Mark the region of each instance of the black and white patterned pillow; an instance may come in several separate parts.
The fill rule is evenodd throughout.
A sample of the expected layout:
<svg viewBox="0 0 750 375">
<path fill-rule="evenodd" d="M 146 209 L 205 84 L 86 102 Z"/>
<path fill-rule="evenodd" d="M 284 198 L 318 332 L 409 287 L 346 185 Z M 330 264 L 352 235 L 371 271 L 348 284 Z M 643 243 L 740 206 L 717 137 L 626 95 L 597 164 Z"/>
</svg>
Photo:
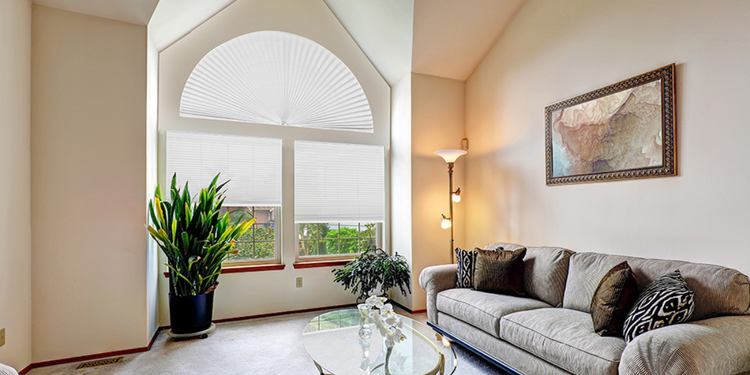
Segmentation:
<svg viewBox="0 0 750 375">
<path fill-rule="evenodd" d="M 455 252 L 457 263 L 457 277 L 456 288 L 473 288 L 473 283 L 474 271 L 477 255 L 477 251 L 472 251 L 456 248 Z"/>
<path fill-rule="evenodd" d="M 684 322 L 688 320 L 694 311 L 693 291 L 688 288 L 678 269 L 653 281 L 642 291 L 634 305 L 628 314 L 623 325 L 624 339 L 629 342 L 639 335 L 648 331 L 670 325 Z"/>
</svg>

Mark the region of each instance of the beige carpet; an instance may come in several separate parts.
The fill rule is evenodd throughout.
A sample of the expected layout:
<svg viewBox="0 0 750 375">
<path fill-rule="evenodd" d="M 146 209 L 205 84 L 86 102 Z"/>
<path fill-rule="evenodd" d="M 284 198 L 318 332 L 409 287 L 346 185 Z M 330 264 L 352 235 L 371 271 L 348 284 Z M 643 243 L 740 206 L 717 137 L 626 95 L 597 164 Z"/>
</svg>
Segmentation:
<svg viewBox="0 0 750 375">
<path fill-rule="evenodd" d="M 125 356 L 121 363 L 94 368 L 75 370 L 80 363 L 73 363 L 33 369 L 27 375 L 43 375 L 60 374 L 83 375 L 135 374 L 142 375 L 210 375 L 259 374 L 320 375 L 302 345 L 301 336 L 302 330 L 310 320 L 325 311 L 317 312 L 303 313 L 217 324 L 217 329 L 206 339 L 197 339 L 175 342 L 164 331 L 160 332 L 150 351 Z M 457 346 L 459 365 L 455 375 L 473 375 L 496 374 L 501 373 L 486 362 Z M 416 320 L 425 322 L 425 314 L 412 315 L 398 311 Z"/>
</svg>

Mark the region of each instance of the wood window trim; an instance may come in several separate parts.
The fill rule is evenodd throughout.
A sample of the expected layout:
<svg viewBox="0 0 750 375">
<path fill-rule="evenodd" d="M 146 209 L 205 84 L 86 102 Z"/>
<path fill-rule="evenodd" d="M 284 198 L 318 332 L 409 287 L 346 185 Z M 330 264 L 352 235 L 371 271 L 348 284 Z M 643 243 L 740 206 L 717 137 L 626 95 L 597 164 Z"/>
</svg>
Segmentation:
<svg viewBox="0 0 750 375">
<path fill-rule="evenodd" d="M 347 259 L 325 260 L 298 261 L 293 264 L 295 269 L 311 268 L 326 267 L 343 266 L 350 262 L 353 259 L 351 258 Z"/>
<path fill-rule="evenodd" d="M 254 272 L 269 271 L 282 270 L 286 268 L 286 264 L 261 264 L 257 265 L 249 265 L 227 266 L 223 266 L 222 269 L 221 274 L 240 273 Z M 164 277 L 167 278 L 169 277 L 169 271 L 164 271 Z"/>
</svg>

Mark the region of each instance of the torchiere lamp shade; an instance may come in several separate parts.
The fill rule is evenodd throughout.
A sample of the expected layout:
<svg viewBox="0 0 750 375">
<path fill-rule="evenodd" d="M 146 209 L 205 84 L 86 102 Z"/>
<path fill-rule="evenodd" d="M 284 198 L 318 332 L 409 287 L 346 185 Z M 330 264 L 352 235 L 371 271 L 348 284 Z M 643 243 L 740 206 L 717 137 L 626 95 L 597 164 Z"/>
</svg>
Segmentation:
<svg viewBox="0 0 750 375">
<path fill-rule="evenodd" d="M 434 152 L 434 154 L 440 156 L 444 159 L 446 163 L 453 163 L 461 156 L 467 154 L 467 151 L 455 149 L 445 149 L 447 150 L 442 150 Z"/>
</svg>

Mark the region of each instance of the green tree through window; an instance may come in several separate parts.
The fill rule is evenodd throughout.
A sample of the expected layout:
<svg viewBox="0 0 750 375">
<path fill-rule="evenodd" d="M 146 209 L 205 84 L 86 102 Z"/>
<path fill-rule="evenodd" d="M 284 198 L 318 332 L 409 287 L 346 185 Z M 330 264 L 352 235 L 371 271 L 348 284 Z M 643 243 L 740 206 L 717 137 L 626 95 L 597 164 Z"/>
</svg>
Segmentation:
<svg viewBox="0 0 750 375">
<path fill-rule="evenodd" d="M 377 223 L 305 223 L 299 225 L 299 255 L 303 257 L 308 256 L 341 255 L 345 255 L 358 254 L 368 247 L 377 245 Z"/>
<path fill-rule="evenodd" d="M 279 207 L 227 207 L 231 220 L 236 220 L 244 215 L 247 217 L 255 217 L 256 221 L 252 228 L 237 240 L 234 247 L 238 252 L 232 255 L 228 258 L 227 262 L 243 262 L 263 260 L 271 260 L 276 259 L 276 213 Z"/>
</svg>

